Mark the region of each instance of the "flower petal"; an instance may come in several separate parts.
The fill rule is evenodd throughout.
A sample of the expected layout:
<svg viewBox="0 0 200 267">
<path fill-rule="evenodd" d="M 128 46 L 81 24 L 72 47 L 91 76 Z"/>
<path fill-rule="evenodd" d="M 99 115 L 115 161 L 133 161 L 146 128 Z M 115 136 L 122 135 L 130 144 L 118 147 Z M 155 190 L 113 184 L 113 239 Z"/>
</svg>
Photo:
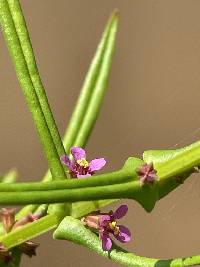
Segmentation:
<svg viewBox="0 0 200 267">
<path fill-rule="evenodd" d="M 119 233 L 118 235 L 114 235 L 116 239 L 123 243 L 129 242 L 131 239 L 131 234 L 129 230 L 129 229 L 122 225 L 117 226 L 119 227 Z"/>
<path fill-rule="evenodd" d="M 77 178 L 86 178 L 91 176 L 92 175 L 88 173 L 88 174 L 83 175 L 79 174 L 77 174 Z"/>
<path fill-rule="evenodd" d="M 121 205 L 113 214 L 114 219 L 119 219 L 123 217 L 124 217 L 128 210 L 128 206 L 126 205 Z"/>
<path fill-rule="evenodd" d="M 102 249 L 105 251 L 109 251 L 111 249 L 112 245 L 112 241 L 109 236 L 109 235 L 104 233 L 100 235 L 100 237 L 102 241 Z"/>
<path fill-rule="evenodd" d="M 100 170 L 100 169 L 104 167 L 106 163 L 106 160 L 103 158 L 98 158 L 100 159 L 95 159 L 91 161 L 90 160 L 89 169 L 91 172 Z"/>
<path fill-rule="evenodd" d="M 66 155 L 62 155 L 60 158 L 61 162 L 65 165 L 69 167 L 71 163 L 71 162 L 68 156 Z"/>
<path fill-rule="evenodd" d="M 101 215 L 99 219 L 99 223 L 100 227 L 104 227 L 108 224 L 108 220 L 109 222 L 111 218 L 110 215 Z"/>
<path fill-rule="evenodd" d="M 85 150 L 79 147 L 72 147 L 70 150 L 71 153 L 75 161 L 80 160 L 78 159 L 86 158 L 86 155 Z"/>
</svg>

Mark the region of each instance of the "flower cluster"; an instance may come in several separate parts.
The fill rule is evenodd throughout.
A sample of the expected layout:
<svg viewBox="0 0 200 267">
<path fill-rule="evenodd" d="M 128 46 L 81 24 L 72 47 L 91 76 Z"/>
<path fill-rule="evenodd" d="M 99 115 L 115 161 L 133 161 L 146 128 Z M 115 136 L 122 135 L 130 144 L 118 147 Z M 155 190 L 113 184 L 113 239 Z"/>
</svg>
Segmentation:
<svg viewBox="0 0 200 267">
<path fill-rule="evenodd" d="M 15 220 L 15 209 L 10 209 L 2 208 L 0 212 L 0 214 L 2 221 L 3 227 L 6 233 L 10 233 L 9 232 L 19 228 L 29 223 L 33 222 L 37 220 L 42 216 L 40 215 L 34 215 L 31 213 L 18 220 Z M 40 244 L 30 241 L 26 241 L 18 246 L 19 250 L 30 257 L 36 255 L 36 249 L 39 245 Z M 9 263 L 13 259 L 12 256 L 12 252 L 6 249 L 6 248 L 1 242 L 0 244 L 0 257 L 5 263 Z"/>
<path fill-rule="evenodd" d="M 70 150 L 71 154 L 73 158 L 71 161 L 68 155 L 62 155 L 60 158 L 62 163 L 68 167 L 71 177 L 76 178 L 83 178 L 92 176 L 95 172 L 103 168 L 106 163 L 106 161 L 104 158 L 100 158 L 94 159 L 89 162 L 86 159 L 86 154 L 85 150 L 79 147 L 72 147 Z"/>
<path fill-rule="evenodd" d="M 99 235 L 100 240 L 101 238 L 102 244 L 102 249 L 105 251 L 109 251 L 112 247 L 112 241 L 110 237 L 110 235 L 112 235 L 119 241 L 123 243 L 129 242 L 131 239 L 131 234 L 129 230 L 129 229 L 122 225 L 118 225 L 116 220 L 120 219 L 125 216 L 128 210 L 128 206 L 126 205 L 121 205 L 114 213 L 112 210 L 108 213 L 98 213 L 89 215 L 83 218 L 82 217 L 82 222 L 89 227 L 94 229 L 98 231 Z"/>
</svg>

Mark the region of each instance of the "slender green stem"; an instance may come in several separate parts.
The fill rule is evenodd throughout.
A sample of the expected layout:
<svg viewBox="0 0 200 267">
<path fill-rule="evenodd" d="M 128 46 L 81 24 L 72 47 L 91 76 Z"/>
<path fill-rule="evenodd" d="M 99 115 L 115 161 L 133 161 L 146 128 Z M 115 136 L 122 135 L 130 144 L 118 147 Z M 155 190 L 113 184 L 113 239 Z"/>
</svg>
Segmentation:
<svg viewBox="0 0 200 267">
<path fill-rule="evenodd" d="M 65 173 L 63 167 L 60 162 L 59 157 L 47 124 L 42 110 L 32 81 L 30 77 L 29 71 L 27 65 L 19 39 L 16 30 L 9 8 L 8 4 L 6 0 L 0 0 L 0 22 L 3 30 L 4 36 L 8 46 L 12 59 L 14 63 L 17 75 L 22 89 L 27 101 L 30 110 L 33 116 L 34 122 L 38 131 L 39 136 L 45 152 L 52 175 L 57 178 L 61 179 L 65 177 Z"/>
<path fill-rule="evenodd" d="M 36 191 L 14 192 L 0 192 L 0 205 L 20 205 L 31 204 L 60 203 L 67 202 L 86 201 L 103 199 L 124 198 L 134 198 L 134 194 L 138 194 L 141 187 L 139 181 L 134 181 L 136 182 L 131 182 L 127 183 L 111 185 L 85 188 L 58 190 L 40 191 Z"/>
<path fill-rule="evenodd" d="M 133 180 L 133 175 L 129 174 L 122 169 L 122 170 L 117 171 L 100 175 L 96 175 L 92 177 L 88 177 L 87 179 L 73 179 L 61 181 L 48 182 L 42 183 L 44 182 L 21 183 L 5 184 L 0 184 L 0 192 L 7 192 L 11 191 L 12 192 L 33 191 L 55 190 L 62 189 L 70 189 L 77 188 L 90 187 L 115 184 L 127 182 Z"/>
<path fill-rule="evenodd" d="M 26 24 L 21 8 L 20 4 L 18 0 L 7 0 L 16 30 L 27 65 L 30 76 L 37 95 L 39 101 L 47 123 L 49 129 L 56 148 L 59 155 L 65 154 L 65 150 L 56 124 L 49 104 L 39 73 L 34 55 L 33 49 L 31 43 Z"/>
</svg>

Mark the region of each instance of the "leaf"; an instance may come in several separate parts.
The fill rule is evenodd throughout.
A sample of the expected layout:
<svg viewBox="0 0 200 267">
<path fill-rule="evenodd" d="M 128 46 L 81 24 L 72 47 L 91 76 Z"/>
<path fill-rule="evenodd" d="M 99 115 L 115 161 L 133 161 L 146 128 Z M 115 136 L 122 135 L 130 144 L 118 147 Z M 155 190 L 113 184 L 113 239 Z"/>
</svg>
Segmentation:
<svg viewBox="0 0 200 267">
<path fill-rule="evenodd" d="M 58 225 L 62 218 L 56 215 L 48 215 L 44 217 L 31 223 L 25 225 L 15 230 L 10 232 L 6 235 L 0 236 L 0 242 L 2 242 L 6 247 L 8 249 L 12 248 L 26 241 L 36 237 L 48 231 L 53 229 Z"/>
<path fill-rule="evenodd" d="M 100 109 L 107 85 L 108 78 L 112 61 L 113 54 L 115 43 L 116 33 L 118 25 L 118 15 L 117 11 L 114 11 L 107 24 L 104 31 L 101 39 L 98 46 L 95 54 L 93 58 L 86 76 L 81 90 L 75 107 L 66 131 L 64 138 L 64 147 L 68 153 L 71 146 L 79 146 L 84 147 L 91 132 L 100 110 Z"/>
<path fill-rule="evenodd" d="M 40 77 L 35 58 L 31 42 L 23 13 L 20 4 L 19 0 L 12 1 L 14 0 L 7 0 L 13 21 L 21 47 L 26 62 L 30 77 L 36 93 L 48 126 L 50 132 L 54 143 L 56 147 L 58 155 L 65 154 L 65 150 L 62 141 L 52 112 L 46 95 L 45 90 Z"/>
<path fill-rule="evenodd" d="M 3 32 L 5 40 L 8 46 L 11 57 L 13 61 L 18 79 L 20 83 L 21 88 L 24 94 L 29 108 L 32 114 L 34 122 L 38 132 L 42 145 L 53 177 L 60 179 L 65 177 L 65 173 L 62 165 L 60 161 L 58 153 L 49 129 L 42 109 L 32 80 L 22 46 L 20 42 L 20 38 L 18 34 L 22 28 L 23 33 L 24 30 L 24 25 L 20 23 L 17 30 L 16 29 L 15 22 L 12 17 L 8 3 L 6 0 L 2 0 L 0 3 L 0 22 Z M 11 1 L 14 3 L 19 2 L 17 1 Z M 28 42 L 30 41 L 26 40 Z"/>
</svg>

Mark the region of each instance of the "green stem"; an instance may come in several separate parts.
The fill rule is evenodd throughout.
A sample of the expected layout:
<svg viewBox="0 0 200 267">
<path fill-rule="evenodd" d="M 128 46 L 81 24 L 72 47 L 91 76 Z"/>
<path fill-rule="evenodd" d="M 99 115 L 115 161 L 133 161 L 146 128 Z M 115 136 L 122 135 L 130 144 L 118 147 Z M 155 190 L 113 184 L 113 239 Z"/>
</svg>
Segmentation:
<svg viewBox="0 0 200 267">
<path fill-rule="evenodd" d="M 139 181 L 134 181 L 136 182 L 132 182 L 121 184 L 102 186 L 90 187 L 86 188 L 70 189 L 60 190 L 38 191 L 30 191 L 20 192 L 0 192 L 0 205 L 22 205 L 29 204 L 62 203 L 67 202 L 86 201 L 103 199 L 126 198 L 134 198 L 134 194 L 138 195 L 141 187 Z"/>
<path fill-rule="evenodd" d="M 25 96 L 30 110 L 33 116 L 34 122 L 35 124 L 48 161 L 49 167 L 53 176 L 61 179 L 65 177 L 65 172 L 60 162 L 59 157 L 47 124 L 42 110 L 32 81 L 30 77 L 29 71 L 27 65 L 16 30 L 9 8 L 8 4 L 6 0 L 0 0 L 0 22 L 3 30 L 4 36 L 8 46 L 11 56 L 15 66 L 16 71 L 20 84 Z"/>
<path fill-rule="evenodd" d="M 91 187 L 121 183 L 127 182 L 133 180 L 133 174 L 128 173 L 123 170 L 119 170 L 114 172 L 98 175 L 93 176 L 86 179 L 73 179 L 62 181 L 47 182 L 43 183 L 43 182 L 22 183 L 4 184 L 0 184 L 0 192 L 13 192 L 34 191 L 56 190 L 63 189 L 70 189 L 87 187 Z"/>
<path fill-rule="evenodd" d="M 7 0 L 16 30 L 21 46 L 27 65 L 30 76 L 34 87 L 39 101 L 47 123 L 49 129 L 55 145 L 57 150 L 58 155 L 65 154 L 65 150 L 56 124 L 49 104 L 39 73 L 34 55 L 33 49 L 31 43 L 26 24 L 21 8 L 20 4 L 18 0 Z"/>
</svg>

